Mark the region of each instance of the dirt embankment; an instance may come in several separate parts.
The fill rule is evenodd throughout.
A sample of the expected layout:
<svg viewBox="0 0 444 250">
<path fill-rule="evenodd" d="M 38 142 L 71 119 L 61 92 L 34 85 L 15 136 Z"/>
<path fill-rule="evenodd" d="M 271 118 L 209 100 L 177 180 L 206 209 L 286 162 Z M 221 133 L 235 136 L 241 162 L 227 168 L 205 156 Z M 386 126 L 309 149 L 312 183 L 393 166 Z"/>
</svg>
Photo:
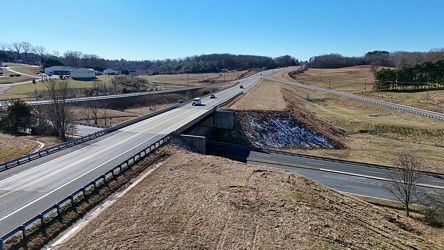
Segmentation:
<svg viewBox="0 0 444 250">
<path fill-rule="evenodd" d="M 252 166 L 222 158 L 196 154 L 173 147 L 165 148 L 171 155 L 164 163 L 123 196 L 119 197 L 112 205 L 108 207 L 81 230 L 54 249 L 440 249 L 444 247 L 428 241 L 418 223 L 411 219 L 328 189 L 324 186 L 292 173 L 263 166 Z"/>
</svg>

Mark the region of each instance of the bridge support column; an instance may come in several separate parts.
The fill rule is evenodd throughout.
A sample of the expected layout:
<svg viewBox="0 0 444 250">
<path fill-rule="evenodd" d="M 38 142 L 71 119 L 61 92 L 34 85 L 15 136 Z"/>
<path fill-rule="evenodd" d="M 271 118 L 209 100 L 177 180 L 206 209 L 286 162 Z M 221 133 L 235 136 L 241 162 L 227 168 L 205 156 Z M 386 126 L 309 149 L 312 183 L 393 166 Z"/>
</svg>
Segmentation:
<svg viewBox="0 0 444 250">
<path fill-rule="evenodd" d="M 199 153 L 206 154 L 206 137 L 204 136 L 189 135 L 181 134 L 180 137 L 195 147 Z"/>
</svg>

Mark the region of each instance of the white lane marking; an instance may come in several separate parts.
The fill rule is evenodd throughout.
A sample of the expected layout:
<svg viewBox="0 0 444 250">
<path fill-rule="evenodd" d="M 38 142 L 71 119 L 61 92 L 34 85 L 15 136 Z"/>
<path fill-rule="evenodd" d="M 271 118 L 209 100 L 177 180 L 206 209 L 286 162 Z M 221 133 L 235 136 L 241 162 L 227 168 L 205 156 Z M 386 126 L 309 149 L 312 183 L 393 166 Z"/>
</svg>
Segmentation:
<svg viewBox="0 0 444 250">
<path fill-rule="evenodd" d="M 77 180 L 95 170 L 110 162 L 115 159 L 137 147 L 147 142 L 142 142 L 134 147 L 120 154 L 98 166 L 88 171 L 72 180 L 57 188 L 48 193 L 33 201 L 17 210 L 7 215 L 2 218 L 0 218 L 0 221 L 2 221 L 7 218 L 11 216 L 29 206 L 42 199 L 55 192 L 73 182 Z M 154 136 L 149 139 L 149 140 L 155 137 L 156 136 Z"/>
<path fill-rule="evenodd" d="M 122 134 L 124 132 L 119 132 L 112 136 L 95 143 L 74 151 L 68 154 L 63 155 L 57 158 L 39 165 L 36 165 L 36 166 L 20 172 L 5 179 L 1 180 L 0 179 L 0 183 L 4 182 L 17 176 L 26 174 L 26 173 L 34 170 L 39 168 L 43 168 L 45 165 L 52 164 L 53 161 L 62 159 L 67 158 L 71 158 L 71 154 L 78 153 L 79 151 L 80 150 L 85 151 L 94 146 L 98 146 L 98 143 L 108 141 L 106 140 L 112 139 L 116 139 L 112 137 Z M 83 145 L 83 142 L 82 144 L 79 145 Z"/>
<path fill-rule="evenodd" d="M 311 164 L 318 165 L 322 166 L 326 164 L 315 162 L 313 162 L 307 161 L 306 164 Z"/>
<path fill-rule="evenodd" d="M 438 183 L 444 184 L 444 181 L 430 180 L 428 181 Z"/>
</svg>

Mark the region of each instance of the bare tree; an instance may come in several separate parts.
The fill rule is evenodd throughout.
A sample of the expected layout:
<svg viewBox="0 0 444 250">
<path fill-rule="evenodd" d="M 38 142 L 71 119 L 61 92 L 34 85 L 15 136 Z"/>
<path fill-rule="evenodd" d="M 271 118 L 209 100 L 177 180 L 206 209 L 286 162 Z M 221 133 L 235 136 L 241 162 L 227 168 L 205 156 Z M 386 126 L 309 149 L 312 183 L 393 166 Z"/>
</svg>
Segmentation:
<svg viewBox="0 0 444 250">
<path fill-rule="evenodd" d="M 23 53 L 29 53 L 33 51 L 33 46 L 28 42 L 22 42 L 20 43 L 23 51 Z"/>
<path fill-rule="evenodd" d="M 20 58 L 20 54 L 22 53 L 23 49 L 23 44 L 19 42 L 15 42 L 11 44 L 11 50 L 17 53 L 17 58 Z"/>
<path fill-rule="evenodd" d="M 387 190 L 394 195 L 396 199 L 402 203 L 406 212 L 406 215 L 409 216 L 411 203 L 416 194 L 417 190 L 417 184 L 420 178 L 420 171 L 422 168 L 422 161 L 420 157 L 416 152 L 410 151 L 404 151 L 399 154 L 397 161 L 394 163 L 397 167 L 390 172 L 389 177 L 390 181 L 387 186 Z"/>
<path fill-rule="evenodd" d="M 71 88 L 70 88 L 67 80 L 59 81 L 52 79 L 50 79 L 47 86 L 47 91 L 50 98 L 52 102 L 48 107 L 49 112 L 48 117 L 53 127 L 55 132 L 60 139 L 64 141 L 67 139 L 68 132 L 74 133 L 73 129 L 74 113 L 72 105 L 66 100 L 70 97 L 71 92 Z"/>
<path fill-rule="evenodd" d="M 33 132 L 38 135 L 53 135 L 53 130 L 51 127 L 47 118 L 48 110 L 48 106 L 44 105 L 36 105 L 32 106 L 32 113 L 34 120 L 33 128 Z"/>
<path fill-rule="evenodd" d="M 29 53 L 33 51 L 34 50 L 32 45 L 28 42 L 21 42 L 24 56 L 23 56 L 25 61 L 29 61 Z"/>
<path fill-rule="evenodd" d="M 64 53 L 64 61 L 66 66 L 79 67 L 81 66 L 81 60 L 83 56 L 83 53 L 79 51 L 68 51 Z"/>
<path fill-rule="evenodd" d="M 34 46 L 34 51 L 40 58 L 42 62 L 45 57 L 47 53 L 46 49 L 42 46 Z"/>
<path fill-rule="evenodd" d="M 102 101 L 100 105 L 101 105 L 101 107 L 103 110 L 102 114 L 103 112 L 104 125 L 107 126 L 107 115 L 108 103 L 106 101 Z"/>
<path fill-rule="evenodd" d="M 0 51 L 7 51 L 9 46 L 8 44 L 1 42 L 0 45 Z"/>
<path fill-rule="evenodd" d="M 83 113 L 87 116 L 83 117 L 88 120 L 89 120 L 89 116 L 92 115 L 92 120 L 93 120 L 95 125 L 99 124 L 98 123 L 98 117 L 100 105 L 96 102 L 91 102 L 93 103 L 87 103 L 85 106 L 85 113 Z"/>
</svg>

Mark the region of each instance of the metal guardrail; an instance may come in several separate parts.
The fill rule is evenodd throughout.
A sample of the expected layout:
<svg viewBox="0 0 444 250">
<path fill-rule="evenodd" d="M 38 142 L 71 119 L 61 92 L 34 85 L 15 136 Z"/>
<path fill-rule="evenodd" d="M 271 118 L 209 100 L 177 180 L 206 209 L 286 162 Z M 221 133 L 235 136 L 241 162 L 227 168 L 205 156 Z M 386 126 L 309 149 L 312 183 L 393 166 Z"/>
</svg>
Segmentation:
<svg viewBox="0 0 444 250">
<path fill-rule="evenodd" d="M 66 99 L 68 103 L 79 102 L 98 100 L 112 99 L 121 98 L 133 97 L 149 95 L 171 93 L 184 91 L 188 90 L 192 90 L 204 88 L 213 86 L 222 85 L 233 81 L 227 81 L 225 82 L 221 82 L 195 86 L 175 89 L 165 90 L 149 91 L 132 93 L 115 95 L 108 95 L 89 97 L 83 97 Z M 45 100 L 41 101 L 27 101 L 26 103 L 29 105 L 45 105 L 50 104 L 53 102 L 50 100 Z"/>
<path fill-rule="evenodd" d="M 431 118 L 439 120 L 444 121 L 444 114 L 432 111 L 416 108 L 394 103 L 387 102 L 365 97 L 360 96 L 346 93 L 328 89 L 318 87 L 297 82 L 293 82 L 285 81 L 269 78 L 267 78 L 276 81 L 288 84 L 292 84 L 292 85 L 322 92 L 336 95 L 363 102 L 366 102 L 385 107 L 411 113 L 413 114 L 420 115 Z"/>
<path fill-rule="evenodd" d="M 40 150 L 39 151 L 22 156 L 15 159 L 0 163 L 0 171 L 3 171 L 40 158 L 70 147 L 92 140 L 115 131 L 122 128 L 160 114 L 171 110 L 191 102 L 192 101 L 189 101 L 174 105 L 158 111 L 142 116 L 136 118 L 116 125 L 82 137 L 62 143 Z"/>
<path fill-rule="evenodd" d="M 169 134 L 156 141 L 113 168 L 104 173 L 86 185 L 72 193 L 55 204 L 49 207 L 41 213 L 25 222 L 20 226 L 4 235 L 0 239 L 0 248 L 1 250 L 5 249 L 5 241 L 15 235 L 19 235 L 22 241 L 24 239 L 29 235 L 62 214 L 65 207 L 69 206 L 73 207 L 74 205 L 87 197 L 91 193 L 101 186 L 107 183 L 131 168 L 132 166 L 168 141 L 172 138 L 172 134 Z M 31 224 L 33 226 L 32 230 L 28 228 Z M 90 192 L 91 188 L 94 190 Z"/>
<path fill-rule="evenodd" d="M 111 129 L 105 129 L 100 131 L 99 131 L 79 138 L 62 143 L 56 145 L 45 149 L 40 150 L 36 152 L 25 155 L 15 159 L 4 162 L 0 164 L 0 172 L 20 165 L 31 161 L 51 154 L 59 151 L 85 142 L 99 137 L 104 135 L 114 130 Z"/>
</svg>

